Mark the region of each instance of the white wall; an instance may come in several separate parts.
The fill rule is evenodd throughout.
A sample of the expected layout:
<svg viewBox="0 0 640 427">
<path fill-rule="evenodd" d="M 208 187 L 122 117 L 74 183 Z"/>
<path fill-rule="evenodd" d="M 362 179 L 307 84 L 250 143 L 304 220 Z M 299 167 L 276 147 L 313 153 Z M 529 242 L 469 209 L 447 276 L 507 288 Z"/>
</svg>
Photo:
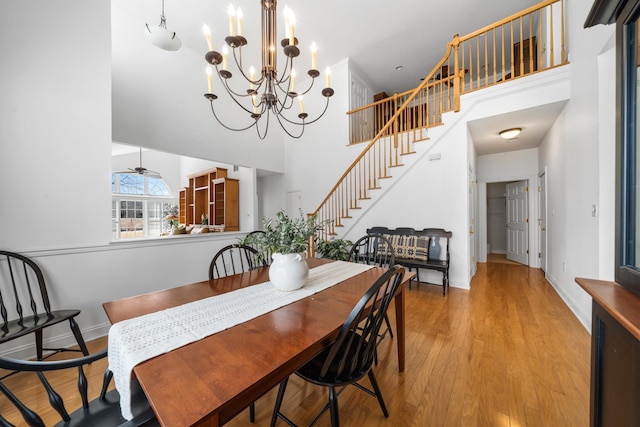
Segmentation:
<svg viewBox="0 0 640 427">
<path fill-rule="evenodd" d="M 613 159 L 615 135 L 613 123 L 615 91 L 613 42 L 614 26 L 601 26 L 583 30 L 583 25 L 590 8 L 589 2 L 567 2 L 568 22 L 567 29 L 571 44 L 571 99 L 539 148 L 539 168 L 547 168 L 548 219 L 547 223 L 548 245 L 547 278 L 585 326 L 590 330 L 591 318 L 591 299 L 575 282 L 575 277 L 603 278 L 610 279 L 611 269 L 600 272 L 600 265 L 613 263 L 614 246 L 612 233 L 615 221 L 612 204 L 615 192 Z M 592 217 L 592 204 L 605 204 L 598 217 Z"/>
<path fill-rule="evenodd" d="M 30 2 L 0 2 L 0 43 L 7 66 L 0 81 L 0 170 L 0 221 L 8 225 L 0 238 L 0 247 L 32 256 L 43 269 L 49 285 L 53 308 L 79 308 L 82 312 L 77 320 L 87 340 L 104 335 L 109 325 L 101 305 L 108 300 L 206 279 L 208 263 L 217 249 L 234 242 L 242 233 L 220 233 L 136 242 L 111 243 L 111 146 L 112 142 L 110 1 L 106 0 L 87 2 L 64 0 L 53 2 L 39 0 Z M 19 357 L 34 355 L 33 338 L 0 345 L 0 354 L 9 354 Z M 45 330 L 45 341 L 65 345 L 73 344 L 74 340 L 65 324 Z M 140 127 L 150 129 L 149 119 L 141 111 L 127 111 L 138 117 Z M 183 124 L 172 122 L 171 146 L 180 146 L 180 139 L 172 136 Z M 129 142 L 133 145 L 153 146 L 145 137 Z M 33 28 L 50 28 L 54 21 L 56 30 L 43 34 Z M 255 179 L 242 175 L 241 190 Z M 253 228 L 253 221 L 242 218 L 241 227 Z M 255 189 L 249 188 L 247 198 L 252 199 Z M 152 168 L 153 159 L 150 155 L 148 167 Z"/>
<path fill-rule="evenodd" d="M 111 126 L 111 110 L 109 1 L 81 2 L 70 0 L 55 2 L 1 2 L 0 7 L 0 49 L 3 53 L 3 70 L 0 83 L 0 184 L 2 188 L 0 222 L 11 225 L 2 234 L 0 247 L 17 250 L 72 246 L 105 243 L 110 237 L 111 204 L 108 196 L 110 192 Z M 52 28 L 52 22 L 56 30 L 42 32 L 34 29 Z"/>
</svg>

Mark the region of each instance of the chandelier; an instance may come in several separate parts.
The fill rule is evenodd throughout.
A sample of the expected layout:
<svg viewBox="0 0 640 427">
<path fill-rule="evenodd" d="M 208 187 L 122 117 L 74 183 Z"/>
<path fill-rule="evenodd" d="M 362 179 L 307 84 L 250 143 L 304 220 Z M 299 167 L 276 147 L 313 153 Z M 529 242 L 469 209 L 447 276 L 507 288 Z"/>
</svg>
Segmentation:
<svg viewBox="0 0 640 427">
<path fill-rule="evenodd" d="M 307 121 L 308 115 L 304 110 L 303 96 L 311 90 L 320 73 L 316 68 L 317 50 L 315 43 L 311 44 L 311 68 L 306 72 L 311 79 L 305 90 L 297 91 L 295 81 L 297 76 L 293 60 L 299 56 L 298 39 L 294 36 L 295 17 L 287 6 L 284 10 L 286 37 L 279 42 L 285 57 L 285 65 L 280 73 L 277 67 L 277 37 L 276 10 L 277 0 L 261 0 L 262 10 L 262 38 L 261 42 L 262 62 L 261 70 L 257 78 L 255 69 L 252 65 L 247 72 L 243 67 L 242 49 L 248 42 L 242 34 L 242 24 L 243 14 L 239 7 L 236 11 L 231 4 L 228 9 L 229 19 L 229 34 L 225 39 L 226 44 L 220 53 L 214 49 L 210 31 L 206 24 L 203 28 L 209 51 L 205 56 L 207 67 L 208 92 L 204 95 L 210 102 L 213 115 L 222 126 L 233 131 L 243 131 L 255 126 L 259 139 L 265 139 L 272 114 L 282 128 L 291 137 L 300 139 L 306 126 L 319 120 L 325 113 L 334 90 L 330 86 L 330 70 L 328 66 L 325 71 L 325 86 L 320 93 L 327 99 L 324 109 L 318 117 Z M 247 115 L 248 125 L 237 128 L 225 124 L 216 113 L 214 102 L 219 97 L 212 91 L 214 74 L 217 74 L 222 85 L 229 96 Z M 229 47 L 242 83 L 231 82 L 233 75 L 228 66 Z"/>
</svg>

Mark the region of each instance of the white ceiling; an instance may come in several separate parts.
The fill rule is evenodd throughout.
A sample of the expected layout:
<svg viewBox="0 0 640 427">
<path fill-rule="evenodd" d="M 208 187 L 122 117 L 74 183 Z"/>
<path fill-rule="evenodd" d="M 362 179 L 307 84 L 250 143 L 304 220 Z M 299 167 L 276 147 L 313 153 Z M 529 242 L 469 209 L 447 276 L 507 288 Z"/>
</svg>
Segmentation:
<svg viewBox="0 0 640 427">
<path fill-rule="evenodd" d="M 318 68 L 322 71 L 325 67 L 348 57 L 365 72 L 377 89 L 389 93 L 400 92 L 416 87 L 441 58 L 454 34 L 465 35 L 537 3 L 537 0 L 446 0 L 396 0 L 387 4 L 363 0 L 313 2 L 300 0 L 289 0 L 278 3 L 278 21 L 282 23 L 282 10 L 286 4 L 296 15 L 296 33 L 302 52 L 298 63 L 303 64 L 310 55 L 303 50 L 314 41 L 318 44 Z M 470 128 L 479 155 L 530 147 L 539 144 L 560 111 L 561 106 L 520 112 L 471 123 Z M 214 45 L 218 51 L 229 31 L 227 12 L 228 2 L 209 0 L 165 0 L 165 12 L 168 29 L 176 32 L 182 43 L 182 49 L 190 49 L 204 53 L 208 50 L 201 28 L 205 23 L 211 28 Z M 254 58 L 259 63 L 257 48 L 260 36 L 260 0 L 232 0 L 233 6 L 243 8 L 243 34 L 250 42 L 244 50 L 244 58 Z M 162 0 L 112 0 L 112 5 L 139 19 L 142 32 L 145 24 L 159 25 Z M 517 144 L 506 145 L 497 135 L 498 130 L 515 126 L 525 128 Z M 118 31 L 118 22 L 112 22 L 113 31 Z M 396 71 L 396 67 L 402 65 L 402 71 Z M 157 49 L 149 43 L 149 48 Z"/>
<path fill-rule="evenodd" d="M 478 155 L 483 155 L 534 148 L 540 144 L 564 107 L 567 101 L 563 101 L 538 107 L 522 110 L 469 122 L 468 127 Z M 518 137 L 507 141 L 498 135 L 499 131 L 517 127 L 523 129 Z"/>
</svg>

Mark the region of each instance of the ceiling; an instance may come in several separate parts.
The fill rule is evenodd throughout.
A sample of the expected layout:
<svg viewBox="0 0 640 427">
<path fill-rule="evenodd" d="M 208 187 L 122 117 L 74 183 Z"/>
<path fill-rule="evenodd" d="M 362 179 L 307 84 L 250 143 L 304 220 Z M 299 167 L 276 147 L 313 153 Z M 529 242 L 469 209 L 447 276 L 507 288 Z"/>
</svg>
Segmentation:
<svg viewBox="0 0 640 427">
<path fill-rule="evenodd" d="M 535 148 L 540 144 L 566 104 L 566 100 L 552 104 L 521 110 L 468 122 L 468 127 L 478 155 L 484 155 Z M 506 140 L 498 135 L 501 130 L 521 127 L 522 131 L 517 138 Z"/>
<path fill-rule="evenodd" d="M 473 0 L 396 0 L 387 6 L 373 5 L 370 0 L 362 0 L 313 2 L 301 0 L 290 0 L 278 3 L 278 21 L 282 23 L 282 10 L 286 4 L 296 15 L 295 33 L 300 42 L 301 54 L 298 63 L 302 64 L 311 55 L 304 49 L 314 41 L 318 46 L 318 70 L 348 58 L 366 73 L 376 90 L 391 93 L 402 92 L 415 87 L 443 56 L 447 44 L 455 34 L 465 35 L 535 4 L 537 0 L 486 0 L 481 2 Z M 204 53 L 208 50 L 202 31 L 203 23 L 211 28 L 213 43 L 218 51 L 229 31 L 227 12 L 228 2 L 209 0 L 165 0 L 165 14 L 168 29 L 176 32 L 182 43 L 182 48 Z M 517 146 L 530 148 L 539 144 L 560 111 L 558 106 L 510 114 L 470 123 L 471 132 L 479 155 L 509 150 L 517 145 L 507 145 L 496 135 L 499 130 L 515 126 L 523 127 L 528 131 L 522 133 Z M 245 58 L 250 58 L 259 66 L 260 4 L 259 0 L 232 0 L 233 6 L 243 8 L 243 34 L 249 41 L 243 52 Z M 145 23 L 156 25 L 160 23 L 161 0 L 112 0 L 112 5 L 139 20 L 141 32 Z M 113 31 L 118 31 L 118 22 L 113 21 Z M 245 59 L 245 66 L 254 65 Z"/>
</svg>

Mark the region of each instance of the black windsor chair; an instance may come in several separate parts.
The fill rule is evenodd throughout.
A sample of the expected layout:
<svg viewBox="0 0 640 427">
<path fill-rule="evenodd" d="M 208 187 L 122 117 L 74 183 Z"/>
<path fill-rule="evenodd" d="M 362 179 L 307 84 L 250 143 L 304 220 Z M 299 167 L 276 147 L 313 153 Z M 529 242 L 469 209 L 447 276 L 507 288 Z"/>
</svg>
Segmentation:
<svg viewBox="0 0 640 427">
<path fill-rule="evenodd" d="M 81 351 L 85 356 L 89 353 L 79 327 L 74 318 L 80 314 L 79 309 L 52 310 L 43 273 L 38 265 L 28 257 L 17 253 L 0 250 L 0 312 L 2 323 L 0 327 L 0 344 L 34 333 L 36 344 L 36 356 L 38 360 L 43 360 L 43 351 L 52 351 L 56 353 L 62 351 Z M 79 346 L 79 350 L 63 348 L 43 348 L 43 330 L 64 321 L 68 321 L 72 332 Z"/>
<path fill-rule="evenodd" d="M 341 328 L 336 341 L 296 371 L 297 375 L 306 381 L 329 388 L 329 402 L 314 419 L 310 425 L 315 424 L 326 410 L 330 410 L 332 427 L 339 427 L 338 397 L 347 385 L 354 385 L 377 398 L 384 416 L 388 418 L 388 412 L 372 369 L 378 333 L 389 305 L 401 282 L 405 271 L 403 267 L 393 266 L 379 278 L 354 307 Z M 279 417 L 292 427 L 296 425 L 280 411 L 288 380 L 288 377 L 280 383 L 270 426 L 274 427 Z M 356 383 L 366 375 L 374 389 L 372 391 Z M 336 387 L 342 387 L 337 393 Z"/>
<path fill-rule="evenodd" d="M 88 365 L 107 356 L 107 348 L 99 352 L 73 359 L 50 361 L 27 361 L 0 357 L 0 369 L 10 370 L 21 376 L 21 382 L 37 384 L 36 375 L 46 392 L 50 405 L 62 419 L 55 427 L 135 427 L 139 426 L 150 427 L 159 425 L 154 413 L 137 381 L 133 380 L 131 391 L 131 407 L 134 418 L 128 422 L 122 417 L 118 393 L 116 389 L 106 392 L 113 375 L 108 369 L 104 375 L 100 396 L 92 401 L 88 401 L 88 390 L 92 389 L 88 383 L 85 369 L 90 369 Z M 0 391 L 19 412 L 25 422 L 18 423 L 18 426 L 45 427 L 42 417 L 45 411 L 51 412 L 44 403 L 27 407 L 18 395 L 34 392 L 21 386 L 10 390 L 6 380 L 0 380 Z M 71 404 L 71 396 L 62 397 L 61 392 L 69 393 L 69 386 L 52 378 L 48 379 L 44 374 L 63 370 L 70 370 L 65 376 L 77 375 L 77 385 L 82 404 L 80 408 L 69 414 L 65 404 L 65 398 L 67 405 Z M 14 427 L 15 426 L 0 414 L 0 427 Z M 57 384 L 58 392 L 53 388 Z"/>
</svg>

